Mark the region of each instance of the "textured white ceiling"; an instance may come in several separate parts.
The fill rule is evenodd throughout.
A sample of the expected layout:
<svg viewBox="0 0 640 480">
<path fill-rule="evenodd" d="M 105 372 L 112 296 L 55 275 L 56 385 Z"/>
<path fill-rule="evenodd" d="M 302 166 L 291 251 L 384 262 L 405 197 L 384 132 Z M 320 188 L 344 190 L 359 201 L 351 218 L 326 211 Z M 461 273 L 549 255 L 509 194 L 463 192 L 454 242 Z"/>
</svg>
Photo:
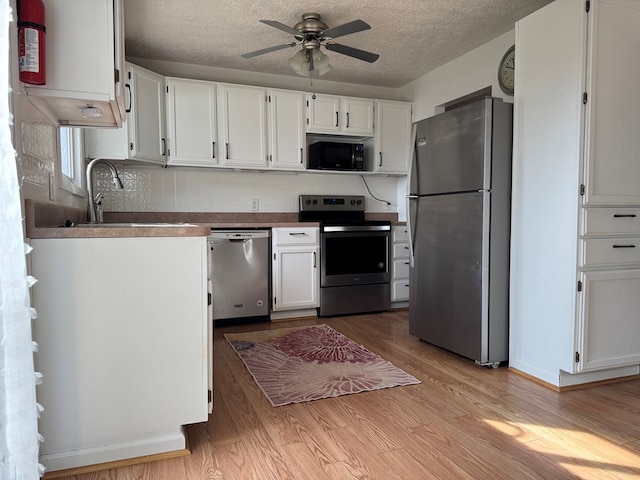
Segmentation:
<svg viewBox="0 0 640 480">
<path fill-rule="evenodd" d="M 341 37 L 335 42 L 380 54 L 380 58 L 372 64 L 326 50 L 335 69 L 321 77 L 326 80 L 397 88 L 514 28 L 515 21 L 551 2 L 547 0 L 321 0 L 314 1 L 284 0 L 126 0 L 125 8 L 126 56 L 293 76 L 287 60 L 296 52 L 298 47 L 281 50 L 250 59 L 241 58 L 241 54 L 293 41 L 293 37 L 285 32 L 261 23 L 260 19 L 275 20 L 292 27 L 305 12 L 317 12 L 330 28 L 358 19 L 367 22 L 373 29 Z"/>
</svg>

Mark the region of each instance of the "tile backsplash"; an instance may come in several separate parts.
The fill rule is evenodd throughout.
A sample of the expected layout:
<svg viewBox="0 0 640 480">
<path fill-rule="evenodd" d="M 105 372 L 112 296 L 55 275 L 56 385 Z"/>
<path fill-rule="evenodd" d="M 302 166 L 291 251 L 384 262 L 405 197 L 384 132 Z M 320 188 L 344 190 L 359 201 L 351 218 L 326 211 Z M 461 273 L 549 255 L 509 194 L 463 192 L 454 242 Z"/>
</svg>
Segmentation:
<svg viewBox="0 0 640 480">
<path fill-rule="evenodd" d="M 298 212 L 298 195 L 303 194 L 353 194 L 366 196 L 366 210 L 370 212 L 398 211 L 397 199 L 398 179 L 394 177 L 348 174 L 343 173 L 333 174 L 278 172 L 233 171 L 183 167 L 165 168 L 151 166 L 114 163 L 124 184 L 124 190 L 118 191 L 111 186 L 111 175 L 107 168 L 97 167 L 94 171 L 95 192 L 103 193 L 103 207 L 105 211 L 194 212 L 251 212 L 252 200 L 257 199 L 259 212 Z M 372 194 L 391 203 L 390 207 L 372 198 L 367 191 L 363 177 Z"/>
</svg>

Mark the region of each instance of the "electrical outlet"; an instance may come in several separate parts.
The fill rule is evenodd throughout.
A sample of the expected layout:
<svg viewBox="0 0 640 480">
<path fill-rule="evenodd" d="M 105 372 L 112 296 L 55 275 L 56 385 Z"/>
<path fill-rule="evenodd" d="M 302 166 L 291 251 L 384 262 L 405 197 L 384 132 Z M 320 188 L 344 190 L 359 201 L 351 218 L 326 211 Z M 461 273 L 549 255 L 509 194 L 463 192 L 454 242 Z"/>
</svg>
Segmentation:
<svg viewBox="0 0 640 480">
<path fill-rule="evenodd" d="M 258 210 L 259 212 L 259 199 L 255 199 L 255 198 L 251 200 L 251 211 L 257 212 Z"/>
</svg>

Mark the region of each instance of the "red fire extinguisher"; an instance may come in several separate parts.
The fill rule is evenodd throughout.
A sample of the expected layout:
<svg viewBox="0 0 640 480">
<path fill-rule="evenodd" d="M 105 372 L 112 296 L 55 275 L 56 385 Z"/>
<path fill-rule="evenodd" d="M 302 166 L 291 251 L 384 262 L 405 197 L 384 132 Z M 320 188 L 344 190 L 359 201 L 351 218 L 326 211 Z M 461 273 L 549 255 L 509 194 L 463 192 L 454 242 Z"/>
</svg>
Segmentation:
<svg viewBox="0 0 640 480">
<path fill-rule="evenodd" d="M 19 65 L 19 77 L 22 82 L 38 85 L 42 85 L 46 84 L 46 71 L 45 38 L 46 31 L 45 22 L 45 7 L 42 0 L 18 0 L 18 9 Z"/>
</svg>

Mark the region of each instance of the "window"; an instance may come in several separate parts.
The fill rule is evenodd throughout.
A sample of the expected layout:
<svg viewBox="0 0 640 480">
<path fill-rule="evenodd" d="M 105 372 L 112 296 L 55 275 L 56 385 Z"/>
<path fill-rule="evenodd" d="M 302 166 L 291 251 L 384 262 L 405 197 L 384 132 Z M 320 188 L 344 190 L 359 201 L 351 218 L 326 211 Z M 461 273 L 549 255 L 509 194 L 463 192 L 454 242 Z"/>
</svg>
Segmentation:
<svg viewBox="0 0 640 480">
<path fill-rule="evenodd" d="M 74 194 L 83 195 L 83 176 L 84 170 L 82 140 L 82 130 L 78 128 L 64 127 L 59 127 L 60 157 L 60 184 L 62 188 Z"/>
</svg>

